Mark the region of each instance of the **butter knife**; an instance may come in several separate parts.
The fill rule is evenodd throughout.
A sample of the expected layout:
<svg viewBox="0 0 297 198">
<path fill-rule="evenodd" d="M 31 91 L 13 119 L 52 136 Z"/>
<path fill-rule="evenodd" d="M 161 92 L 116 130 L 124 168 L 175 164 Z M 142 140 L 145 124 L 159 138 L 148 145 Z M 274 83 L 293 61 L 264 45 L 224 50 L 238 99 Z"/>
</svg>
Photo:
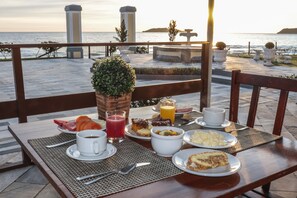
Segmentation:
<svg viewBox="0 0 297 198">
<path fill-rule="evenodd" d="M 64 145 L 72 142 L 76 141 L 76 139 L 72 139 L 72 140 L 67 141 L 55 144 L 51 145 L 46 145 L 46 148 L 52 148 Z"/>
</svg>

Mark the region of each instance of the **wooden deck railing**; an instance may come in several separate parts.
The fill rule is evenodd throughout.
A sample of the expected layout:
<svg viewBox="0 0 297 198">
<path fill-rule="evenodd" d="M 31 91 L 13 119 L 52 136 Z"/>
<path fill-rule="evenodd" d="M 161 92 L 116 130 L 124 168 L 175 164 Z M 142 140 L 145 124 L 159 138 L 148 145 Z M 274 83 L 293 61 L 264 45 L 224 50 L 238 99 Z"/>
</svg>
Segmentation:
<svg viewBox="0 0 297 198">
<path fill-rule="evenodd" d="M 0 119 L 14 118 L 18 117 L 20 123 L 27 122 L 27 116 L 76 109 L 96 106 L 95 92 L 69 94 L 71 95 L 54 96 L 26 99 L 25 94 L 21 50 L 23 48 L 55 47 L 82 46 L 92 47 L 93 46 L 103 46 L 107 47 L 114 46 L 118 46 L 147 45 L 147 42 L 138 42 L 136 43 L 92 43 L 44 44 L 23 44 L 1 45 L 0 47 L 12 49 L 12 62 L 15 87 L 16 99 L 11 101 L 4 101 L 0 102 Z M 202 45 L 201 72 L 201 79 L 178 82 L 174 83 L 143 86 L 138 86 L 133 93 L 132 98 L 133 101 L 158 97 L 178 95 L 197 92 L 201 92 L 200 97 L 200 109 L 206 106 L 209 106 L 210 84 L 211 67 L 210 66 L 210 44 L 207 42 L 191 42 L 191 44 L 197 44 Z M 174 45 L 187 44 L 187 42 L 150 42 L 149 45 Z"/>
</svg>

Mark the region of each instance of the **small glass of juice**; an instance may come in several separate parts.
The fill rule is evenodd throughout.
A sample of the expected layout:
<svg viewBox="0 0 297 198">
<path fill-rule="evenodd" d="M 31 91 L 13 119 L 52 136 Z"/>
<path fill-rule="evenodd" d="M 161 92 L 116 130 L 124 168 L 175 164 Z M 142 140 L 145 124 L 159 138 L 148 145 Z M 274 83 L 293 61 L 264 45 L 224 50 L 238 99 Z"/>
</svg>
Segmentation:
<svg viewBox="0 0 297 198">
<path fill-rule="evenodd" d="M 160 103 L 160 115 L 162 119 L 170 119 L 172 124 L 174 124 L 175 118 L 176 105 L 176 101 L 172 99 L 166 99 L 168 98 L 161 100 Z"/>
<path fill-rule="evenodd" d="M 108 142 L 112 143 L 115 142 L 119 142 L 123 140 L 125 135 L 124 136 L 125 131 L 126 119 L 126 112 L 124 111 L 119 110 L 116 110 L 112 111 L 107 111 L 106 114 L 106 129 Z"/>
</svg>

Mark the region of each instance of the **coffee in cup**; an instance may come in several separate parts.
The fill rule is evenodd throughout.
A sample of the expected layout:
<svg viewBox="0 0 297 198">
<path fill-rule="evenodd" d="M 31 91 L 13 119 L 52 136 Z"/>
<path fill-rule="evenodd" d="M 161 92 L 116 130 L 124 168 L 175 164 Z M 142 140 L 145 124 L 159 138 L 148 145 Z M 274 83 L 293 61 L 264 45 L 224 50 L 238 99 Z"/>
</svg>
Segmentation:
<svg viewBox="0 0 297 198">
<path fill-rule="evenodd" d="M 208 125 L 218 126 L 223 124 L 225 120 L 225 109 L 219 108 L 209 107 L 207 108 L 203 108 L 203 121 Z"/>
<path fill-rule="evenodd" d="M 79 131 L 76 135 L 76 139 L 77 149 L 79 151 L 80 155 L 89 156 L 96 156 L 101 154 L 106 150 L 107 144 L 107 133 L 101 130 L 85 130 L 80 132 Z"/>
</svg>

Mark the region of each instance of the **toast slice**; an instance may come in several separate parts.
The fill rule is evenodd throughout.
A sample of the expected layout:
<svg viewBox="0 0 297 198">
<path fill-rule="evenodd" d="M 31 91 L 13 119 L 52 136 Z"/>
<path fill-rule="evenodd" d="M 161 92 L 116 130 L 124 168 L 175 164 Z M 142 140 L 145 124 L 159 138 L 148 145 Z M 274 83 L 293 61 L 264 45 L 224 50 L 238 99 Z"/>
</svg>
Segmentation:
<svg viewBox="0 0 297 198">
<path fill-rule="evenodd" d="M 206 152 L 194 154 L 188 157 L 187 168 L 193 171 L 199 171 L 214 168 L 221 166 L 225 166 L 229 164 L 228 159 L 228 157 L 226 153 L 219 151 L 215 151 L 211 152 Z"/>
</svg>

